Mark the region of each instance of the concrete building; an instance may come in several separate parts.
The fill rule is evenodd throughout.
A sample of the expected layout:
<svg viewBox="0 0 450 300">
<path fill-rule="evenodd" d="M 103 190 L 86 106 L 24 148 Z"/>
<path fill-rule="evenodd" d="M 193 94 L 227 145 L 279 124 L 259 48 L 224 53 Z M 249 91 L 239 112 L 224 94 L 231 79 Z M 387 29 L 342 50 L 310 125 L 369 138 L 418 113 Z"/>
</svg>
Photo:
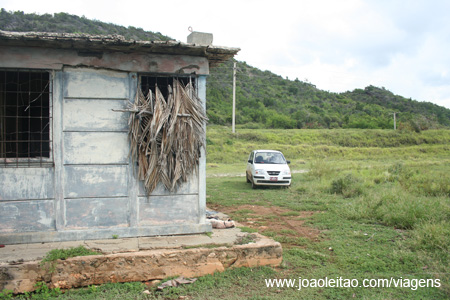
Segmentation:
<svg viewBox="0 0 450 300">
<path fill-rule="evenodd" d="M 161 184 L 148 196 L 134 169 L 136 163 L 129 158 L 128 122 L 129 112 L 124 111 L 134 100 L 137 92 L 143 84 L 167 86 L 175 79 L 193 81 L 198 95 L 205 107 L 206 95 L 206 81 L 210 68 L 233 57 L 240 49 L 200 44 L 170 41 L 166 42 L 129 41 L 119 36 L 94 36 L 75 34 L 31 33 L 0 32 L 0 244 L 12 244 L 110 238 L 114 236 L 127 237 L 197 233 L 211 230 L 205 219 L 206 194 L 205 187 L 205 149 L 201 149 L 198 170 L 174 192 L 169 192 Z"/>
</svg>

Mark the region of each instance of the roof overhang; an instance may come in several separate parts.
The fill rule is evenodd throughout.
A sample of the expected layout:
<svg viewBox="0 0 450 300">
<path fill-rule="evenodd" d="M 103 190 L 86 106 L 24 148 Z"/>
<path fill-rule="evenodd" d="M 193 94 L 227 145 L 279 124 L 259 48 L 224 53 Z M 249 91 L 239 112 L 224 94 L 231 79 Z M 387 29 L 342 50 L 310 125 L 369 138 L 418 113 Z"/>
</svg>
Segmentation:
<svg viewBox="0 0 450 300">
<path fill-rule="evenodd" d="M 146 41 L 126 40 L 122 35 L 98 35 L 40 32 L 12 32 L 0 30 L 0 45 L 20 46 L 46 48 L 69 49 L 84 51 L 101 51 L 122 52 L 126 53 L 135 52 L 139 52 L 155 54 L 198 56 L 207 58 L 211 67 L 216 66 L 228 60 L 236 55 L 240 48 L 236 48 L 208 45 L 201 45 L 184 43 L 177 41 Z"/>
</svg>

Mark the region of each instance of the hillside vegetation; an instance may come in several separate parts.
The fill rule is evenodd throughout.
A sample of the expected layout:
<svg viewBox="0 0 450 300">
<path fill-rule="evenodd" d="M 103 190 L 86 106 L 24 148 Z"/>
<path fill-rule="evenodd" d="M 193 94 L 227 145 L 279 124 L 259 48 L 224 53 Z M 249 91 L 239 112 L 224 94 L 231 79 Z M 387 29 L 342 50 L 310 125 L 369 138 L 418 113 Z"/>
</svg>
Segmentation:
<svg viewBox="0 0 450 300">
<path fill-rule="evenodd" d="M 414 101 L 394 94 L 386 89 L 372 86 L 343 93 L 333 93 L 316 88 L 312 83 L 295 80 L 285 79 L 268 71 L 262 71 L 238 60 L 237 64 L 236 97 L 236 123 L 246 128 L 353 128 L 380 129 L 390 129 L 394 128 L 393 112 L 397 112 L 397 128 L 417 131 L 450 126 L 450 110 L 431 103 Z M 207 111 L 211 123 L 225 125 L 231 123 L 232 113 L 232 75 L 233 61 L 229 61 L 218 68 L 212 69 L 207 86 Z"/>
<path fill-rule="evenodd" d="M 25 14 L 23 11 L 9 12 L 2 8 L 0 12 L 0 29 L 6 31 L 12 31 L 25 32 L 29 31 L 44 32 L 71 33 L 83 33 L 97 35 L 112 35 L 114 34 L 121 35 L 128 39 L 139 40 L 160 40 L 165 41 L 171 39 L 165 36 L 158 32 L 156 33 L 145 31 L 141 28 L 137 28 L 132 26 L 126 27 L 89 19 L 68 14 L 63 12 L 59 13 L 38 15 L 39 14 Z"/>
<path fill-rule="evenodd" d="M 419 132 L 423 130 L 450 127 L 450 110 L 428 102 L 421 102 L 395 95 L 382 87 L 369 86 L 363 89 L 357 89 L 343 93 L 334 93 L 318 89 L 312 83 L 284 78 L 269 71 L 263 71 L 237 60 L 236 104 L 237 102 L 236 125 L 245 128 L 282 128 L 286 129 L 297 128 L 352 128 L 375 129 L 390 129 L 394 127 L 393 112 L 397 113 L 397 128 Z M 38 15 L 25 13 L 21 11 L 11 12 L 1 9 L 0 16 L 0 29 L 10 31 L 33 31 L 102 34 L 119 34 L 128 39 L 141 40 L 170 40 L 171 38 L 159 33 L 145 31 L 140 28 L 119 26 L 64 13 Z M 210 124 L 227 125 L 231 124 L 232 114 L 232 79 L 233 59 L 216 68 L 213 68 L 207 82 L 207 112 Z"/>
</svg>

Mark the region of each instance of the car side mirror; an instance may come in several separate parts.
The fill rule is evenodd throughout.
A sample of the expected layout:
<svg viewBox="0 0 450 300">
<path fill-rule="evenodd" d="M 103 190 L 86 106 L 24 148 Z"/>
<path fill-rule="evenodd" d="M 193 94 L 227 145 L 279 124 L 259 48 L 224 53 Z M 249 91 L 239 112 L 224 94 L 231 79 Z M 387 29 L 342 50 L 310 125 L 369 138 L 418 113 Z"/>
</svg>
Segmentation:
<svg viewBox="0 0 450 300">
<path fill-rule="evenodd" d="M 285 161 L 288 163 L 286 164 L 290 164 L 290 160 Z"/>
<path fill-rule="evenodd" d="M 252 164 L 253 163 L 252 160 L 248 160 L 248 163 Z"/>
</svg>

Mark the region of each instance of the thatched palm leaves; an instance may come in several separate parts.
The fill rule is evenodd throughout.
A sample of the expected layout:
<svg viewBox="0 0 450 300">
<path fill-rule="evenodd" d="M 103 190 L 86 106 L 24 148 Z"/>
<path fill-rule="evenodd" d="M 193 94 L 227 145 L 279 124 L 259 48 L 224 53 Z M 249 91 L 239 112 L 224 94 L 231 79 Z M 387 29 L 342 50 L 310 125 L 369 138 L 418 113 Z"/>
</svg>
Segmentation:
<svg viewBox="0 0 450 300">
<path fill-rule="evenodd" d="M 191 82 L 186 86 L 174 79 L 173 87 L 169 86 L 169 94 L 166 100 L 157 86 L 154 95 L 150 90 L 146 98 L 141 91 L 138 91 L 135 102 L 128 109 L 131 113 L 129 121 L 129 138 L 131 143 L 130 154 L 133 160 L 138 162 L 138 178 L 144 182 L 147 193 L 151 194 L 159 182 L 163 183 L 167 190 L 174 191 L 181 182 L 186 182 L 188 178 L 197 168 L 200 155 L 200 148 L 205 146 L 205 130 L 204 125 L 207 120 L 205 112 L 200 100 L 196 95 Z"/>
</svg>

